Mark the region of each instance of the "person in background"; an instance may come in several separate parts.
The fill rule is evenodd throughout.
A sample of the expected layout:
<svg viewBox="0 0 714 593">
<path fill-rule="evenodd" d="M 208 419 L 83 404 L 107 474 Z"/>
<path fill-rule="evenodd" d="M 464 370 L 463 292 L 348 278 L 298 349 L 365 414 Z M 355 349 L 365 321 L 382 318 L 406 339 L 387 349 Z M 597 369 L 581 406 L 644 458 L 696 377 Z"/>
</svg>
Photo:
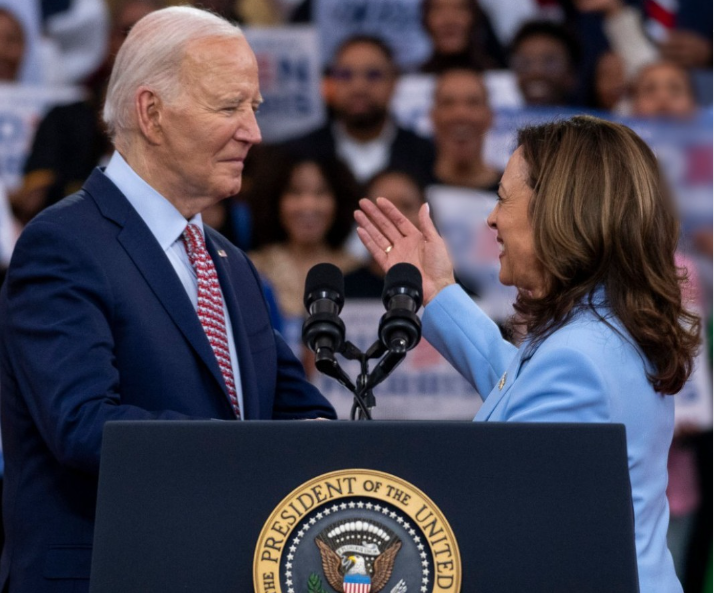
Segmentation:
<svg viewBox="0 0 714 593">
<path fill-rule="evenodd" d="M 31 150 L 24 167 L 22 187 L 11 195 L 11 202 L 15 216 L 21 224 L 27 224 L 38 212 L 55 203 L 65 196 L 80 189 L 85 179 L 97 165 L 105 164 L 113 149 L 100 117 L 106 86 L 114 59 L 133 25 L 150 12 L 163 7 L 163 0 L 123 0 L 116 4 L 111 15 L 112 21 L 106 62 L 86 81 L 87 99 L 55 107 L 49 111 L 40 123 L 34 138 Z"/>
<path fill-rule="evenodd" d="M 7 82 L 14 82 L 18 81 L 20 69 L 25 52 L 25 35 L 23 27 L 20 21 L 11 11 L 6 8 L 0 8 L 0 81 Z"/>
<path fill-rule="evenodd" d="M 399 73 L 391 49 L 379 38 L 367 36 L 355 36 L 347 39 L 339 46 L 329 70 L 327 83 L 330 89 L 329 105 L 334 118 L 324 126 L 284 144 L 286 149 L 301 157 L 321 160 L 337 158 L 345 163 L 358 182 L 363 184 L 378 172 L 386 168 L 400 169 L 409 173 L 426 185 L 433 168 L 434 150 L 431 142 L 400 126 L 390 117 L 389 108 Z"/>
<path fill-rule="evenodd" d="M 674 63 L 682 68 L 710 69 L 712 64 L 712 44 L 711 33 L 712 7 L 710 3 L 693 0 L 681 0 L 675 3 L 656 0 L 640 3 L 641 7 L 629 4 L 621 0 L 575 0 L 574 5 L 582 12 L 599 12 L 603 17 L 604 32 L 612 48 L 627 62 L 628 75 L 632 75 L 645 64 L 660 59 Z"/>
<path fill-rule="evenodd" d="M 700 319 L 684 305 L 682 289 L 686 277 L 674 262 L 679 233 L 676 213 L 652 150 L 633 131 L 622 125 L 587 116 L 577 117 L 522 129 L 499 186 L 499 201 L 487 219 L 500 247 L 500 282 L 518 288 L 515 309 L 527 333 L 519 349 L 504 341 L 496 326 L 455 283 L 452 264 L 445 245 L 423 207 L 416 228 L 386 200 L 362 200 L 355 215 L 361 240 L 384 270 L 403 260 L 417 266 L 422 273 L 424 294 L 423 335 L 485 397 L 475 421 L 548 422 L 609 422 L 625 424 L 640 588 L 648 593 L 682 592 L 666 540 L 668 518 L 666 461 L 674 427 L 674 395 L 681 390 L 691 373 L 699 346 Z"/>
<path fill-rule="evenodd" d="M 483 147 L 486 134 L 492 125 L 493 115 L 489 105 L 488 94 L 482 74 L 476 70 L 465 68 L 451 68 L 444 71 L 437 76 L 431 115 L 436 151 L 436 160 L 434 168 L 434 183 L 464 187 L 495 192 L 502 172 L 485 162 L 483 156 Z"/>
<path fill-rule="evenodd" d="M 420 68 L 421 72 L 438 74 L 446 69 L 457 67 L 463 68 L 490 69 L 505 67 L 505 57 L 503 49 L 486 15 L 479 6 L 477 0 L 424 0 L 422 4 L 422 24 L 432 43 L 433 49 L 432 55 Z"/>
<path fill-rule="evenodd" d="M 624 61 L 620 55 L 612 51 L 605 51 L 597 60 L 590 93 L 590 102 L 592 107 L 605 111 L 614 112 L 620 105 L 628 90 L 628 79 L 626 74 Z"/>
<path fill-rule="evenodd" d="M 685 120 L 693 118 L 697 112 L 697 106 L 691 79 L 687 71 L 673 62 L 659 61 L 643 67 L 633 81 L 630 90 L 630 108 L 632 116 L 652 118 L 661 117 Z"/>
<path fill-rule="evenodd" d="M 5 8 L 0 8 L 0 81 L 4 83 L 13 83 L 18 81 L 20 69 L 25 52 L 25 34 L 21 23 L 11 11 Z M 4 186 L 0 180 L 0 288 L 4 281 L 15 237 L 15 223 L 11 214 L 8 196 Z M 2 489 L 4 466 L 2 449 L 0 445 L 0 504 L 2 500 Z M 4 525 L 0 517 L 0 551 L 4 544 Z"/>
<path fill-rule="evenodd" d="M 95 168 L 81 190 L 40 213 L 26 226 L 18 242 L 0 296 L 0 416 L 5 457 L 4 503 L 6 543 L 0 562 L 0 589 L 7 586 L 9 593 L 36 593 L 42 591 L 88 592 L 103 427 L 112 420 L 270 420 L 335 418 L 334 409 L 306 379 L 302 366 L 272 326 L 257 272 L 243 252 L 201 222 L 201 210 L 240 191 L 244 158 L 261 137 L 255 115 L 261 100 L 257 59 L 240 29 L 210 12 L 181 5 L 152 12 L 135 24 L 117 55 L 108 87 L 103 116 L 116 150 L 105 169 Z"/>
<path fill-rule="evenodd" d="M 359 197 L 358 189 L 349 172 L 339 161 L 295 157 L 291 153 L 277 152 L 273 157 L 262 162 L 264 169 L 257 171 L 247 197 L 253 216 L 255 250 L 248 254 L 262 276 L 268 281 L 274 290 L 281 313 L 287 318 L 302 318 L 305 314 L 303 300 L 305 281 L 308 271 L 318 263 L 327 262 L 337 265 L 345 273 L 356 267 L 359 263 L 342 248 L 352 226 L 352 213 Z"/>
<path fill-rule="evenodd" d="M 426 200 L 423 190 L 414 178 L 404 172 L 395 170 L 385 170 L 374 176 L 366 186 L 366 197 L 374 201 L 379 197 L 387 198 L 412 224 L 418 225 L 418 214 L 419 210 Z M 381 299 L 385 273 L 372 257 L 364 265 L 345 275 L 345 298 L 366 299 Z"/>
<path fill-rule="evenodd" d="M 519 89 L 527 106 L 567 106 L 576 104 L 577 71 L 580 60 L 580 49 L 577 41 L 564 26 L 548 21 L 532 21 L 523 25 L 516 34 L 511 46 L 510 59 L 510 69 L 515 73 Z"/>
</svg>

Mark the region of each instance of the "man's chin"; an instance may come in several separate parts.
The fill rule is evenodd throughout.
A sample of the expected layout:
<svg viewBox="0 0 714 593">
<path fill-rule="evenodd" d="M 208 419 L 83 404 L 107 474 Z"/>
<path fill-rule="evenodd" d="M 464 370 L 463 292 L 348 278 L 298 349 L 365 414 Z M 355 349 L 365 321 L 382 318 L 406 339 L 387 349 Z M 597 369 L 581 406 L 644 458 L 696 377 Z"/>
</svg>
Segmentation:
<svg viewBox="0 0 714 593">
<path fill-rule="evenodd" d="M 386 122 L 387 116 L 387 111 L 369 111 L 371 112 L 347 113 L 341 115 L 342 121 L 349 127 L 355 129 L 372 129 L 381 126 Z"/>
<path fill-rule="evenodd" d="M 242 187 L 242 177 L 237 180 L 233 180 L 229 183 L 226 184 L 225 189 L 221 193 L 222 196 L 220 200 L 226 199 L 234 196 L 238 194 Z"/>
</svg>

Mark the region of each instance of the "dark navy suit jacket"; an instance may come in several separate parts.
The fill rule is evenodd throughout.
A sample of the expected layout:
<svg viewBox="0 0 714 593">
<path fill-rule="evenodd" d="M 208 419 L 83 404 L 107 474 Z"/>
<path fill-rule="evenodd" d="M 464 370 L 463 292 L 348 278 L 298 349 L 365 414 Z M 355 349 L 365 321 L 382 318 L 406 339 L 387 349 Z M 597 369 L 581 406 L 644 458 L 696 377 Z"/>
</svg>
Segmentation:
<svg viewBox="0 0 714 593">
<path fill-rule="evenodd" d="M 169 261 L 147 226 L 122 194 L 100 170 L 94 171 L 82 190 L 40 214 L 26 228 L 18 242 L 0 299 L 0 370 L 2 435 L 6 464 L 3 508 L 7 541 L 0 564 L 0 591 L 8 579 L 11 593 L 86 592 L 88 585 L 102 431 L 105 421 L 153 419 L 234 419 L 217 361 L 184 288 Z M 206 227 L 206 244 L 214 260 L 232 323 L 240 369 L 246 419 L 334 418 L 334 410 L 318 391 L 305 380 L 303 369 L 280 336 L 272 329 L 256 271 L 243 253 L 219 234 Z"/>
</svg>

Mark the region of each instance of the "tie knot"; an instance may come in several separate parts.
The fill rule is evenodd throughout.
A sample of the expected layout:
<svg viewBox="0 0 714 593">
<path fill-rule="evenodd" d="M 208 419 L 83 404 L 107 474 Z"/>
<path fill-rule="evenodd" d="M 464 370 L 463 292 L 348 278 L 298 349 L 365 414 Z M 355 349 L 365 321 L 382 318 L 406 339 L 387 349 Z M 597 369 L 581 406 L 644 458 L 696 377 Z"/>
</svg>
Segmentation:
<svg viewBox="0 0 714 593">
<path fill-rule="evenodd" d="M 205 250 L 205 242 L 198 226 L 194 224 L 188 224 L 182 234 L 183 241 L 188 254 L 191 259 L 199 254 L 202 254 Z"/>
</svg>

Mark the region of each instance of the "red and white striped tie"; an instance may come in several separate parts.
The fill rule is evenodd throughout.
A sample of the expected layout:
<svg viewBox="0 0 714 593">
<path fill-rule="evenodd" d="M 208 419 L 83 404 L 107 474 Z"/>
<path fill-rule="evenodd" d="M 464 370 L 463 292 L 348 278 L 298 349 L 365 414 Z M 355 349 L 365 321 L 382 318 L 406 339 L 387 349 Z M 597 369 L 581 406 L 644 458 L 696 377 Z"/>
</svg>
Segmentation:
<svg viewBox="0 0 714 593">
<path fill-rule="evenodd" d="M 238 418 L 240 418 L 240 411 L 229 350 L 221 291 L 215 267 L 206 248 L 203 236 L 197 225 L 193 224 L 188 224 L 182 236 L 189 260 L 197 275 L 198 297 L 197 313 L 217 360 L 226 385 L 231 404 Z"/>
</svg>

